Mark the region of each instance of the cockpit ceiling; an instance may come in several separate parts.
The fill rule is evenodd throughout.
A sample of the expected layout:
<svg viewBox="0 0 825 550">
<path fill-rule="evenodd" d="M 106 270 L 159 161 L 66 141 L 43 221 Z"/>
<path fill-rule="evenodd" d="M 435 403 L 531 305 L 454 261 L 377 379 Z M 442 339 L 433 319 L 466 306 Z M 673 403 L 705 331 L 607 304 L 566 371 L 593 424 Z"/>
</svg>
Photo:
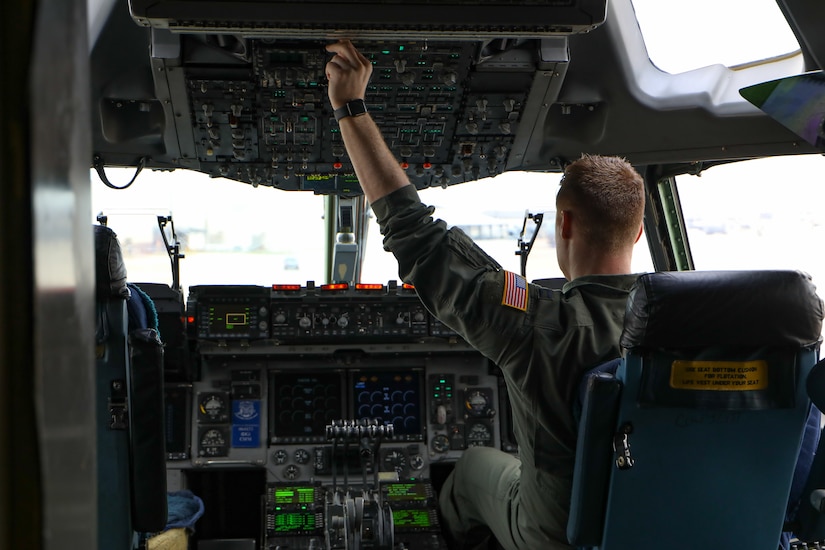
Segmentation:
<svg viewBox="0 0 825 550">
<path fill-rule="evenodd" d="M 420 188 L 465 183 L 513 170 L 557 171 L 584 151 L 623 155 L 635 164 L 685 164 L 769 155 L 805 153 L 817 150 L 737 96 L 739 85 L 720 95 L 719 82 L 751 84 L 740 70 L 733 78 L 719 67 L 689 80 L 694 87 L 706 80 L 711 89 L 686 92 L 680 101 L 650 93 L 650 88 L 668 91 L 686 81 L 659 71 L 648 60 L 630 0 L 604 1 L 444 2 L 421 0 L 412 11 L 410 3 L 296 2 L 230 2 L 213 2 L 132 0 L 130 11 L 116 3 L 92 50 L 94 155 L 101 165 L 194 170 L 251 184 L 348 196 L 360 192 L 327 100 L 324 67 L 329 57 L 323 46 L 334 36 L 350 36 L 375 65 L 366 103 L 414 184 Z M 556 14 L 551 23 L 536 23 L 538 13 Z M 336 27 L 329 17 L 337 12 L 347 22 Z M 280 27 L 267 23 L 280 7 Z M 352 13 L 371 14 L 359 24 Z M 808 59 L 816 59 L 815 50 L 805 48 Z"/>
</svg>

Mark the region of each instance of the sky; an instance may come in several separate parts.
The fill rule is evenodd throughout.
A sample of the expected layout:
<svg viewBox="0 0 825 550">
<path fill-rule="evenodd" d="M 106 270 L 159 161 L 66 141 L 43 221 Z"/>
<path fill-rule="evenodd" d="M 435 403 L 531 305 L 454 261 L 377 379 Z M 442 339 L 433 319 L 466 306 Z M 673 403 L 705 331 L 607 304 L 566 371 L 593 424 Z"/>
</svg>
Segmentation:
<svg viewBox="0 0 825 550">
<path fill-rule="evenodd" d="M 791 52 L 798 49 L 798 43 L 774 0 L 691 0 L 683 3 L 671 0 L 632 0 L 651 60 L 661 69 L 675 74 L 717 63 L 732 66 Z"/>
</svg>

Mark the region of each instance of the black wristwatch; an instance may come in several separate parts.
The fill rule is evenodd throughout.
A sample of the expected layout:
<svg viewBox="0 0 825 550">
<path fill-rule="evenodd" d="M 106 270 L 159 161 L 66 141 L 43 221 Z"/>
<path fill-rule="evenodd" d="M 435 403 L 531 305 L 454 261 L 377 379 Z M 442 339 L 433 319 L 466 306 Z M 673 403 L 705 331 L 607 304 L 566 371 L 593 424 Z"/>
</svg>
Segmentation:
<svg viewBox="0 0 825 550">
<path fill-rule="evenodd" d="M 334 115 L 336 122 L 348 116 L 359 116 L 367 113 L 367 108 L 364 99 L 355 99 L 348 102 L 343 106 L 334 110 Z"/>
</svg>

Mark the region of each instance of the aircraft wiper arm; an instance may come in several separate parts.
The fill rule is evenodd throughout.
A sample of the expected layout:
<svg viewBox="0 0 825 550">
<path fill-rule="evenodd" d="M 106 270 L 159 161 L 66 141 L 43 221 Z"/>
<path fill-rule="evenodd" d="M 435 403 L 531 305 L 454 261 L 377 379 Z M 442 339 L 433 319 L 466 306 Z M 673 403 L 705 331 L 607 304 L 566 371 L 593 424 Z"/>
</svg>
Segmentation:
<svg viewBox="0 0 825 550">
<path fill-rule="evenodd" d="M 526 271 L 527 261 L 543 221 L 543 213 L 532 214 L 526 210 L 523 221 L 523 225 L 518 240 L 518 250 L 514 253 L 520 257 L 521 275 L 526 277 Z M 529 240 L 525 243 L 524 239 L 528 220 L 532 220 L 536 226 Z"/>
<path fill-rule="evenodd" d="M 172 275 L 172 289 L 176 291 L 181 291 L 180 280 L 180 260 L 186 256 L 180 252 L 181 246 L 176 234 L 174 227 L 174 223 L 171 214 L 168 216 L 157 216 L 158 226 L 168 255 L 170 259 Z M 167 223 L 170 227 L 172 242 L 171 246 L 165 230 Z"/>
</svg>

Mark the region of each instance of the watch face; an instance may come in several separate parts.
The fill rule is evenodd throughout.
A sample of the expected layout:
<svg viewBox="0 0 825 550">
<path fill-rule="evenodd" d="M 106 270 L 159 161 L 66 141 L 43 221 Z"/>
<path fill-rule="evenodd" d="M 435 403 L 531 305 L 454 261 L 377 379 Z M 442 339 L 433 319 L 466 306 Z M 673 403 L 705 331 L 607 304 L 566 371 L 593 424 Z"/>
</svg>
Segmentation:
<svg viewBox="0 0 825 550">
<path fill-rule="evenodd" d="M 352 116 L 355 116 L 363 114 L 367 112 L 365 101 L 361 99 L 351 101 L 347 105 Z"/>
</svg>

